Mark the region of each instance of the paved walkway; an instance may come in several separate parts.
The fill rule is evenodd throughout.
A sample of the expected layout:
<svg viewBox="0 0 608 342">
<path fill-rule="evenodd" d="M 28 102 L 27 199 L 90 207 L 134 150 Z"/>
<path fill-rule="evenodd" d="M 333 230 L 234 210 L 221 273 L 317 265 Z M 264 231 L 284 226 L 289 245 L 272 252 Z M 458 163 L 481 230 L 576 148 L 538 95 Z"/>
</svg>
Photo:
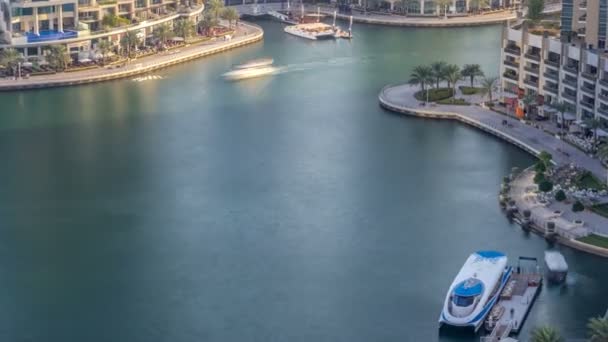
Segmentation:
<svg viewBox="0 0 608 342">
<path fill-rule="evenodd" d="M 560 165 L 573 163 L 589 170 L 602 180 L 606 178 L 606 170 L 597 159 L 591 157 L 572 146 L 530 125 L 525 124 L 514 118 L 506 116 L 476 105 L 467 106 L 445 105 L 432 105 L 425 106 L 419 101 L 414 98 L 414 93 L 420 89 L 409 85 L 386 86 L 379 95 L 380 104 L 389 110 L 422 117 L 438 118 L 458 120 L 486 131 L 516 145 L 533 154 L 537 154 L 543 150 L 551 153 L 555 162 Z M 505 119 L 509 125 L 502 124 Z"/>
<path fill-rule="evenodd" d="M 97 82 L 133 76 L 191 60 L 237 47 L 256 42 L 262 39 L 263 31 L 259 26 L 241 22 L 233 38 L 229 41 L 211 41 L 172 50 L 162 53 L 133 60 L 121 68 L 98 68 L 74 72 L 58 73 L 50 75 L 34 76 L 28 79 L 14 80 L 0 79 L 0 91 L 4 91 L 73 85 Z"/>
</svg>

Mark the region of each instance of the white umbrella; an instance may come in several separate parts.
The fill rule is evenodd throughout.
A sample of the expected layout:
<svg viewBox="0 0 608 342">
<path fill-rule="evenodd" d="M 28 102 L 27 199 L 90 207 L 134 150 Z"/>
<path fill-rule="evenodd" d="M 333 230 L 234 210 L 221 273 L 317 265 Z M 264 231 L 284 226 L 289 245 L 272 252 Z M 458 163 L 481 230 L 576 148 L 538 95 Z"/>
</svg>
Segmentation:
<svg viewBox="0 0 608 342">
<path fill-rule="evenodd" d="M 85 58 L 83 59 L 79 59 L 79 62 L 83 63 L 87 63 L 91 62 L 91 59 Z"/>
</svg>

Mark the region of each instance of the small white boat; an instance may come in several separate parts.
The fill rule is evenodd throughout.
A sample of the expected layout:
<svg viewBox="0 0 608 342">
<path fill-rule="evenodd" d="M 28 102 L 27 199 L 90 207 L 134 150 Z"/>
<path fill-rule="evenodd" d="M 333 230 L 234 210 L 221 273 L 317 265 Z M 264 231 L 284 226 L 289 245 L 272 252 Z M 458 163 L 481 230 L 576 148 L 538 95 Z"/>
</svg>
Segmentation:
<svg viewBox="0 0 608 342">
<path fill-rule="evenodd" d="M 335 39 L 336 30 L 330 25 L 322 23 L 308 23 L 304 24 L 300 24 L 285 27 L 284 32 L 300 37 L 312 40 L 331 39 Z"/>
<path fill-rule="evenodd" d="M 238 65 L 234 66 L 232 70 L 222 75 L 226 80 L 240 80 L 264 76 L 273 74 L 279 69 L 272 65 L 274 60 L 269 58 L 265 58 L 263 59 L 258 59 L 254 60 Z"/>
<path fill-rule="evenodd" d="M 479 251 L 470 255 L 455 278 L 447 293 L 439 320 L 440 326 L 444 324 L 459 327 L 471 327 L 477 331 L 492 308 L 497 301 L 502 290 L 511 275 L 512 268 L 507 266 L 507 256 L 501 252 L 493 251 Z"/>
<path fill-rule="evenodd" d="M 561 253 L 557 251 L 545 251 L 545 256 L 544 258 L 547 269 L 547 277 L 550 282 L 558 284 L 564 282 L 567 276 L 568 271 L 568 267 L 567 263 L 565 259 Z"/>
</svg>

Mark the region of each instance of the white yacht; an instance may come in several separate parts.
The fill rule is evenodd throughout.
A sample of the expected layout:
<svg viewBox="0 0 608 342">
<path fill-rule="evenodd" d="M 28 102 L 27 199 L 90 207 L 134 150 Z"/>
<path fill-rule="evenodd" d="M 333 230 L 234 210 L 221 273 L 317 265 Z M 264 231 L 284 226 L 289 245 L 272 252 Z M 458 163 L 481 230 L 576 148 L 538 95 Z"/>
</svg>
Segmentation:
<svg viewBox="0 0 608 342">
<path fill-rule="evenodd" d="M 440 326 L 444 324 L 459 327 L 471 327 L 477 331 L 492 308 L 497 301 L 500 293 L 511 275 L 512 268 L 507 266 L 507 256 L 501 252 L 493 251 L 479 251 L 470 255 L 452 283 L 446 296 L 443 309 L 439 320 Z"/>
<path fill-rule="evenodd" d="M 229 80 L 241 80 L 250 78 L 259 77 L 275 73 L 279 69 L 272 65 L 274 61 L 270 58 L 264 58 L 262 59 L 258 59 L 247 62 L 246 63 L 234 66 L 232 70 L 224 74 L 223 73 L 223 77 Z"/>
<path fill-rule="evenodd" d="M 313 40 L 330 39 L 334 39 L 336 31 L 335 28 L 330 25 L 322 23 L 316 22 L 318 23 L 308 23 L 286 26 L 284 30 L 287 33 L 300 37 Z"/>
</svg>

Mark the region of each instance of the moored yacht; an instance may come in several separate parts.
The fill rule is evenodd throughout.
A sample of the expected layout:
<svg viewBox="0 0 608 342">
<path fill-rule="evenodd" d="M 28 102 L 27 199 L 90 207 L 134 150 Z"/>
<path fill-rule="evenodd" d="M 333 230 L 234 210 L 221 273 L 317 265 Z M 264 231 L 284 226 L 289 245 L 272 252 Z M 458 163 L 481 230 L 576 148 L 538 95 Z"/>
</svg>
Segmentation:
<svg viewBox="0 0 608 342">
<path fill-rule="evenodd" d="M 447 325 L 461 327 L 471 327 L 477 331 L 495 303 L 512 272 L 512 268 L 507 266 L 507 256 L 501 252 L 493 251 L 479 251 L 470 255 L 455 278 L 447 293 L 439 320 L 440 325 Z"/>
</svg>

